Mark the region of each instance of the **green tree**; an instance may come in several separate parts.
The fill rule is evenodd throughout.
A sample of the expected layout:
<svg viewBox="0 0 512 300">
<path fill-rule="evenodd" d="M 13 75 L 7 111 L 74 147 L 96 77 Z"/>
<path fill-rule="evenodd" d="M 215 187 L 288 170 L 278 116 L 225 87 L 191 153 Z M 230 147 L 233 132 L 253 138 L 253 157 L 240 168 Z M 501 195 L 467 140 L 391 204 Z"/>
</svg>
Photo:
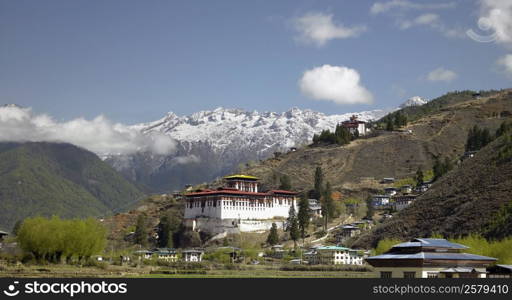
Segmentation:
<svg viewBox="0 0 512 300">
<path fill-rule="evenodd" d="M 372 219 L 375 211 L 373 206 L 372 203 L 372 197 L 370 196 L 369 195 L 366 199 L 366 203 L 367 209 L 366 214 L 366 218 L 371 219 Z"/>
<path fill-rule="evenodd" d="M 300 231 L 301 238 L 304 240 L 308 229 L 310 220 L 309 203 L 307 198 L 304 194 L 300 199 L 298 204 L 299 208 L 298 215 L 298 223 Z"/>
<path fill-rule="evenodd" d="M 24 221 L 19 229 L 17 237 L 17 241 L 24 252 L 31 255 L 39 261 L 44 260 L 57 263 L 63 260 L 69 261 L 74 258 L 81 262 L 90 258 L 92 255 L 101 253 L 104 249 L 106 242 L 106 229 L 96 220 L 91 218 L 83 220 L 79 219 L 63 220 L 57 217 L 48 218 L 38 217 L 33 218 L 28 218 Z"/>
<path fill-rule="evenodd" d="M 319 166 L 318 166 L 315 171 L 314 180 L 314 193 L 315 199 L 320 200 L 321 197 L 323 193 L 323 180 L 324 178 L 322 168 Z"/>
<path fill-rule="evenodd" d="M 394 126 L 393 119 L 390 117 L 388 117 L 386 121 L 386 130 L 389 131 L 394 131 Z"/>
<path fill-rule="evenodd" d="M 424 175 L 423 171 L 421 167 L 419 167 L 417 171 L 415 176 L 416 186 L 421 186 L 424 182 Z"/>
<path fill-rule="evenodd" d="M 158 245 L 161 247 L 167 247 L 171 248 L 175 247 L 176 241 L 176 235 L 180 228 L 180 219 L 173 214 L 166 214 L 161 217 L 158 227 Z"/>
<path fill-rule="evenodd" d="M 147 246 L 148 242 L 148 233 L 147 216 L 144 214 L 140 214 L 137 219 L 135 232 L 134 235 L 134 242 L 142 246 Z"/>
<path fill-rule="evenodd" d="M 296 243 L 300 236 L 298 221 L 294 205 L 292 205 L 289 210 L 289 215 L 287 221 L 287 230 L 290 234 L 290 238 L 294 241 L 294 247 L 296 247 Z"/>
<path fill-rule="evenodd" d="M 267 241 L 266 239 L 267 244 L 272 245 L 272 246 L 278 244 L 279 242 L 279 238 L 278 234 L 277 227 L 276 223 L 272 223 L 272 225 L 268 236 L 267 237 Z"/>
<path fill-rule="evenodd" d="M 334 205 L 332 197 L 332 192 L 331 183 L 327 182 L 323 191 L 322 202 L 321 200 L 322 208 L 322 213 L 324 220 L 324 230 L 327 230 L 327 225 L 330 219 L 333 217 L 334 213 Z"/>
<path fill-rule="evenodd" d="M 12 230 L 12 234 L 16 236 L 18 234 L 19 230 L 20 229 L 22 224 L 23 224 L 23 220 L 18 220 L 14 225 Z"/>
<path fill-rule="evenodd" d="M 280 184 L 279 189 L 284 190 L 290 190 L 292 189 L 291 180 L 289 176 L 285 174 L 283 174 L 280 178 Z"/>
</svg>

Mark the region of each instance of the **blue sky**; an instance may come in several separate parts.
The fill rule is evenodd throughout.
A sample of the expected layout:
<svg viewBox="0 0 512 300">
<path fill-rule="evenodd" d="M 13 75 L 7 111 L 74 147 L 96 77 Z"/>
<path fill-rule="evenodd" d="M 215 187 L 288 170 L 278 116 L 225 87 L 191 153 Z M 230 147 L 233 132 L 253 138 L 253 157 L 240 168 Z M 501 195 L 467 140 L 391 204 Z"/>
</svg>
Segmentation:
<svg viewBox="0 0 512 300">
<path fill-rule="evenodd" d="M 507 54 L 511 53 L 509 23 L 493 19 L 486 5 L 501 6 L 493 0 L 431 1 L 388 0 L 372 1 L 132 1 L 125 0 L 95 1 L 47 1 L 0 0 L 0 103 L 15 103 L 52 116 L 59 120 L 67 120 L 79 117 L 92 118 L 102 114 L 115 121 L 129 124 L 155 120 L 171 110 L 180 115 L 222 106 L 264 111 L 285 111 L 292 107 L 309 108 L 331 114 L 394 107 L 409 97 L 417 95 L 431 99 L 451 90 L 505 88 L 511 86 L 512 56 L 506 61 Z M 319 83 L 314 79 L 300 86 L 305 71 L 316 70 L 311 76 L 319 75 L 323 65 L 329 65 L 334 74 L 358 74 L 359 80 L 355 84 L 371 96 L 373 102 L 363 101 L 349 104 L 347 100 L 360 98 L 362 93 L 346 92 L 352 85 L 340 85 L 347 88 L 324 92 L 331 82 Z M 306 31 L 318 25 L 316 21 L 326 21 L 335 30 L 322 39 L 308 37 Z M 497 41 L 489 43 L 477 42 L 464 34 L 469 28 L 485 36 L 499 30 Z M 478 27 L 478 19 L 490 16 L 493 25 L 486 32 Z M 505 14 L 510 7 L 507 1 L 501 2 Z M 342 76 L 342 80 L 354 81 L 354 77 Z M 336 86 L 338 77 L 329 78 Z"/>
</svg>

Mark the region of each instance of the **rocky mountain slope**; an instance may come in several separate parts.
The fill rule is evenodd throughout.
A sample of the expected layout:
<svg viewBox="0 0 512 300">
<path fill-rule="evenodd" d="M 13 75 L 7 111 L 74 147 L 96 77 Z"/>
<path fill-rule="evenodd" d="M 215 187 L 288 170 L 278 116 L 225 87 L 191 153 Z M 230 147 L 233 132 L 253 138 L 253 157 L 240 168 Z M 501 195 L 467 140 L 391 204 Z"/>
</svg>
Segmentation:
<svg viewBox="0 0 512 300">
<path fill-rule="evenodd" d="M 0 229 L 10 231 L 15 222 L 29 216 L 41 215 L 46 216 L 58 215 L 64 217 L 105 216 L 117 211 L 128 209 L 132 203 L 139 201 L 143 196 L 139 189 L 125 179 L 106 163 L 102 161 L 93 153 L 70 144 L 50 143 L 13 143 L 1 142 L 0 147 Z"/>
<path fill-rule="evenodd" d="M 496 235 L 496 232 L 510 232 L 511 221 L 510 210 L 504 210 L 506 205 L 511 206 L 512 180 L 512 131 L 490 144 L 481 150 L 472 158 L 465 160 L 451 172 L 444 176 L 410 206 L 400 212 L 395 216 L 378 227 L 369 234 L 363 236 L 356 242 L 356 246 L 363 247 L 375 246 L 381 238 L 385 238 L 412 239 L 410 238 L 429 236 L 434 233 L 450 237 L 455 237 L 475 233 L 479 233 L 491 238 L 499 238 L 504 236 Z M 498 218 L 499 214 L 503 218 Z"/>
<path fill-rule="evenodd" d="M 512 95 L 509 91 L 493 92 L 484 97 L 474 97 L 471 91 L 451 93 L 433 100 L 423 106 L 409 107 L 402 109 L 417 117 L 402 130 L 393 132 L 381 131 L 377 136 L 359 139 L 345 146 L 306 147 L 246 168 L 244 172 L 262 178 L 266 186 L 273 187 L 279 184 L 278 179 L 281 174 L 288 174 L 295 190 L 308 190 L 312 188 L 315 169 L 319 165 L 323 169 L 326 181 L 330 181 L 334 188 L 340 191 L 347 197 L 351 195 L 377 192 L 383 187 L 377 182 L 384 177 L 405 178 L 413 177 L 419 166 L 426 170 L 432 168 L 435 158 L 440 156 L 454 158 L 463 154 L 468 131 L 476 124 L 495 130 L 501 123 L 512 115 Z"/>
<path fill-rule="evenodd" d="M 275 152 L 281 151 L 286 152 L 291 148 L 309 143 L 313 135 L 325 129 L 333 129 L 337 123 L 347 120 L 353 114 L 327 115 L 322 113 L 294 108 L 284 113 L 264 112 L 248 112 L 243 110 L 218 108 L 212 111 L 203 111 L 187 116 L 178 116 L 173 113 L 169 113 L 158 121 L 132 126 L 137 129 L 148 134 L 155 132 L 167 134 L 177 141 L 177 151 L 171 155 L 163 156 L 140 153 L 128 156 L 110 156 L 105 160 L 128 178 L 146 185 L 153 191 L 168 191 L 182 188 L 187 184 L 206 182 L 234 171 L 242 164 L 267 158 Z M 377 110 L 357 113 L 361 120 L 376 120 L 390 111 Z"/>
</svg>

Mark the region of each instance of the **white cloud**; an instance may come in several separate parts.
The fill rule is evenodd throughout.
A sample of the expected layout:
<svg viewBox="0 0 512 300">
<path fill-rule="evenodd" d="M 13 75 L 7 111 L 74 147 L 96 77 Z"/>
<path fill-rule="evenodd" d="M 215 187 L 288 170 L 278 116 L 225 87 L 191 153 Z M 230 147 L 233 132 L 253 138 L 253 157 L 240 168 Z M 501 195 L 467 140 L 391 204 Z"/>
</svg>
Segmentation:
<svg viewBox="0 0 512 300">
<path fill-rule="evenodd" d="M 427 75 L 427 79 L 430 81 L 442 81 L 449 82 L 457 78 L 457 74 L 454 71 L 446 69 L 442 67 L 441 67 L 432 71 Z"/>
<path fill-rule="evenodd" d="M 503 67 L 503 71 L 512 76 L 512 54 L 508 54 L 501 58 L 497 61 L 498 65 L 502 66 Z"/>
<path fill-rule="evenodd" d="M 300 34 L 295 39 L 299 41 L 308 44 L 313 44 L 320 47 L 325 45 L 329 41 L 335 39 L 344 39 L 358 36 L 366 30 L 365 26 L 346 27 L 341 24 L 336 24 L 333 20 L 333 14 L 313 13 L 309 13 L 293 20 L 293 27 Z"/>
<path fill-rule="evenodd" d="M 313 99 L 331 101 L 340 104 L 369 104 L 373 102 L 373 96 L 360 82 L 360 75 L 356 70 L 342 66 L 332 66 L 328 64 L 305 71 L 302 77 L 299 81 L 299 86 L 302 93 L 307 96 Z"/>
<path fill-rule="evenodd" d="M 399 22 L 399 27 L 402 29 L 407 29 L 414 26 L 425 25 L 434 26 L 434 25 L 439 23 L 440 19 L 439 15 L 431 13 L 427 13 L 419 16 L 413 20 L 403 20 Z"/>
<path fill-rule="evenodd" d="M 370 9 L 370 12 L 375 15 L 389 12 L 396 9 L 403 10 L 428 10 L 443 9 L 452 8 L 456 6 L 455 2 L 450 2 L 433 4 L 419 3 L 415 3 L 411 1 L 405 0 L 393 0 L 385 2 L 377 2 L 372 5 Z"/>
<path fill-rule="evenodd" d="M 176 144 L 171 138 L 162 134 L 154 134 L 146 135 L 131 127 L 118 123 L 114 123 L 102 116 L 97 117 L 91 120 L 80 118 L 65 122 L 57 122 L 47 115 L 43 114 L 34 114 L 31 109 L 11 105 L 0 107 L 0 141 L 26 142 L 30 141 L 67 142 L 87 149 L 99 155 L 114 154 L 131 154 L 140 151 L 147 151 L 161 155 L 169 154 L 174 152 Z"/>
<path fill-rule="evenodd" d="M 480 0 L 481 7 L 480 8 L 480 18 L 478 24 L 482 32 L 488 31 L 485 35 L 491 36 L 496 42 L 512 46 L 512 1 L 508 0 Z"/>
<path fill-rule="evenodd" d="M 432 13 L 426 13 L 419 16 L 411 20 L 402 19 L 398 19 L 397 23 L 400 29 L 404 30 L 409 29 L 416 26 L 426 26 L 436 30 L 444 35 L 444 36 L 453 38 L 458 37 L 462 38 L 466 36 L 465 32 L 461 30 L 453 28 L 449 28 L 443 24 L 439 15 Z"/>
</svg>

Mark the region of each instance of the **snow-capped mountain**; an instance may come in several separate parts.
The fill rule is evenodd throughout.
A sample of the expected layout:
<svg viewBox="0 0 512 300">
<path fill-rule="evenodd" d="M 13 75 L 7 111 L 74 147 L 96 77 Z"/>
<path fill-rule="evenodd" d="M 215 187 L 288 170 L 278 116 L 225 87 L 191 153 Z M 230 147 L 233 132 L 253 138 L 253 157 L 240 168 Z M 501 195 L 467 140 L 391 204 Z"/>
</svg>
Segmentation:
<svg viewBox="0 0 512 300">
<path fill-rule="evenodd" d="M 400 105 L 400 108 L 403 108 L 413 106 L 420 106 L 425 104 L 428 103 L 428 100 L 423 98 L 419 96 L 414 96 L 405 101 L 404 103 Z"/>
<path fill-rule="evenodd" d="M 380 119 L 391 110 L 378 110 L 336 115 L 328 115 L 310 110 L 294 108 L 284 113 L 247 111 L 236 109 L 218 108 L 212 111 L 201 111 L 188 116 L 178 116 L 171 112 L 158 121 L 131 126 L 146 134 L 163 133 L 172 137 L 177 143 L 177 149 L 174 154 L 167 156 L 157 156 L 144 153 L 128 156 L 114 156 L 107 159 L 113 166 L 133 179 L 149 186 L 154 190 L 167 190 L 179 188 L 185 185 L 208 181 L 225 174 L 235 171 L 240 164 L 267 158 L 277 151 L 287 151 L 291 147 L 295 147 L 310 143 L 314 134 L 326 129 L 334 129 L 337 124 L 348 119 L 353 115 L 357 115 L 359 119 L 364 121 Z"/>
</svg>

